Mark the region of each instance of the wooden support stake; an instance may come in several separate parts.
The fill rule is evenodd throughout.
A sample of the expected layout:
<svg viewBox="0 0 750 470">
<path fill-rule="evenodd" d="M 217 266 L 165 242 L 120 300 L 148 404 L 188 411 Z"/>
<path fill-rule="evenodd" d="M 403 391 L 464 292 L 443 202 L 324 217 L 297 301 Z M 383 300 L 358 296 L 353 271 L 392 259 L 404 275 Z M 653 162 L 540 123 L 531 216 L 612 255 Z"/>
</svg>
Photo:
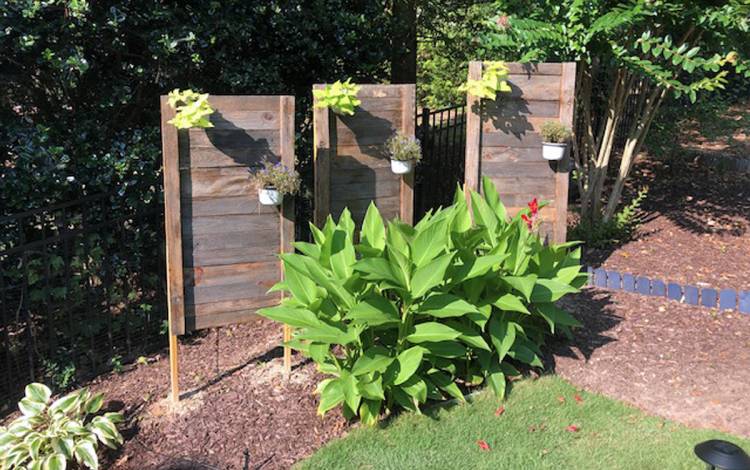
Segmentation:
<svg viewBox="0 0 750 470">
<path fill-rule="evenodd" d="M 169 351 L 170 371 L 171 393 L 170 397 L 173 402 L 178 402 L 180 398 L 179 385 L 179 370 L 178 349 L 179 347 L 177 335 L 171 334 L 170 332 L 169 339 Z"/>
<path fill-rule="evenodd" d="M 295 110 L 293 96 L 281 96 L 280 101 L 280 114 L 281 118 L 280 133 L 280 151 L 282 164 L 288 168 L 294 168 L 295 164 L 294 143 L 295 134 L 294 129 Z M 280 217 L 280 230 L 281 236 L 280 243 L 281 253 L 294 253 L 293 245 L 295 234 L 294 211 L 294 197 L 287 196 L 284 200 Z M 291 373 L 291 348 L 284 346 L 283 359 L 284 374 L 289 377 Z M 285 343 L 292 338 L 292 328 L 284 324 L 283 331 L 283 338 Z M 280 274 L 282 281 L 284 278 L 283 266 L 280 262 Z M 283 293 L 280 298 L 283 300 Z"/>
</svg>

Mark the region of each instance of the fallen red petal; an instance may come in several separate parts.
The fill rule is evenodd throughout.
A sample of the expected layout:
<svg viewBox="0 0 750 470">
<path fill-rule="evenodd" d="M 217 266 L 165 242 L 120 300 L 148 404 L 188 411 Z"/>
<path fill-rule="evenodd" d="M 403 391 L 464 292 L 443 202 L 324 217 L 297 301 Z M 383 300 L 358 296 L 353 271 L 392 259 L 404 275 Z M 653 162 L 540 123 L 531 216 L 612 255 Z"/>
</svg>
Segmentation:
<svg viewBox="0 0 750 470">
<path fill-rule="evenodd" d="M 480 440 L 477 441 L 477 443 L 482 450 L 489 451 L 490 449 L 490 447 L 486 441 L 480 439 Z"/>
<path fill-rule="evenodd" d="M 581 429 L 578 426 L 574 425 L 570 425 L 566 427 L 566 430 L 569 432 L 577 432 Z"/>
<path fill-rule="evenodd" d="M 504 406 L 499 406 L 495 412 L 495 416 L 501 416 L 505 411 L 505 410 Z"/>
<path fill-rule="evenodd" d="M 562 396 L 560 396 L 557 398 L 560 403 L 565 403 L 565 398 Z"/>
<path fill-rule="evenodd" d="M 575 393 L 574 398 L 578 403 L 582 403 L 584 401 L 580 395 Z"/>
</svg>

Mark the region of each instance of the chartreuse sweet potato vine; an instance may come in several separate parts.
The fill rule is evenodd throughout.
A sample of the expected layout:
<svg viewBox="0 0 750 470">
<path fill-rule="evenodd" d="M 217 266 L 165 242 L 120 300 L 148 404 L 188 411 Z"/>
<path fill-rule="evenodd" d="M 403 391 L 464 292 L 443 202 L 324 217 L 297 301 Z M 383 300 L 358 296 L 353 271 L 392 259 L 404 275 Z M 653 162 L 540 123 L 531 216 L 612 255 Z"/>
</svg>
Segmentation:
<svg viewBox="0 0 750 470">
<path fill-rule="evenodd" d="M 324 89 L 317 90 L 313 90 L 313 94 L 317 101 L 315 105 L 316 108 L 329 108 L 337 114 L 344 115 L 353 115 L 355 108 L 361 104 L 361 101 L 356 97 L 361 87 L 352 83 L 350 78 L 344 82 L 338 81 L 332 84 L 325 85 Z"/>
<path fill-rule="evenodd" d="M 25 397 L 17 404 L 22 416 L 11 422 L 7 428 L 0 427 L 0 469 L 55 470 L 84 467 L 95 470 L 99 467 L 97 448 L 99 442 L 113 449 L 123 444 L 123 439 L 117 427 L 117 423 L 122 423 L 123 417 L 118 413 L 110 413 L 98 414 L 103 404 L 103 394 L 92 395 L 87 389 L 82 389 L 64 396 L 51 403 L 51 390 L 43 384 L 32 383 L 25 388 Z"/>
<path fill-rule="evenodd" d="M 492 182 L 484 179 L 484 196 L 471 192 L 471 210 L 459 190 L 452 206 L 428 214 L 413 227 L 394 219 L 386 227 L 376 207 L 371 203 L 357 238 L 351 214 L 345 209 L 337 224 L 329 217 L 322 229 L 311 226 L 315 243 L 296 242 L 297 254 L 281 254 L 286 280 L 273 288 L 291 293 L 280 306 L 259 311 L 264 316 L 298 329 L 288 345 L 314 360 L 321 372 L 330 376 L 318 384 L 320 399 L 318 411 L 322 414 L 341 404 L 346 417 L 359 416 L 364 423 L 374 424 L 382 413 L 399 408 L 416 411 L 429 399 L 463 398 L 462 387 L 488 382 L 499 398 L 505 395 L 506 377 L 518 374 L 513 362 L 541 367 L 540 346 L 546 336 L 578 325 L 574 318 L 553 303 L 566 294 L 576 292 L 586 280 L 579 263 L 580 249 L 569 250 L 575 243 L 546 247 L 521 219 L 528 209 L 509 220 Z"/>
<path fill-rule="evenodd" d="M 505 63 L 501 61 L 485 61 L 483 64 L 483 70 L 481 80 L 468 79 L 467 82 L 459 87 L 459 91 L 473 95 L 483 99 L 495 100 L 498 92 L 510 92 L 511 89 L 507 82 L 509 70 Z"/>
<path fill-rule="evenodd" d="M 170 106 L 176 110 L 175 117 L 168 122 L 179 129 L 200 128 L 207 128 L 214 127 L 208 118 L 214 111 L 208 102 L 208 94 L 200 94 L 192 90 L 183 90 L 175 89 L 168 94 L 168 102 Z"/>
</svg>

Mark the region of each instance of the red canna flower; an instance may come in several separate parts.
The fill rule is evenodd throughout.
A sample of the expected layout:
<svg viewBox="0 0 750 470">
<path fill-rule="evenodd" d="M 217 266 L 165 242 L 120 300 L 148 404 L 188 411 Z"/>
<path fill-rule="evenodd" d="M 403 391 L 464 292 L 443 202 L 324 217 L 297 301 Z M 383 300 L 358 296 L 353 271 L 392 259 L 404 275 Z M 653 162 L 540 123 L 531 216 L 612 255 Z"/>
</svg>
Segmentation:
<svg viewBox="0 0 750 470">
<path fill-rule="evenodd" d="M 538 208 L 539 210 L 537 198 L 534 198 L 529 204 L 528 202 L 528 206 L 530 209 L 532 217 L 535 217 L 538 213 Z"/>
<path fill-rule="evenodd" d="M 488 443 L 484 440 L 481 440 L 481 439 L 477 441 L 477 443 L 481 449 L 485 451 L 489 451 L 490 449 L 490 447 Z"/>
<path fill-rule="evenodd" d="M 505 411 L 505 407 L 503 406 L 501 406 L 497 408 L 495 412 L 495 416 L 498 417 L 502 415 Z"/>
<path fill-rule="evenodd" d="M 532 230 L 533 228 L 533 220 L 526 215 L 527 214 L 523 214 L 522 213 L 521 218 L 526 224 L 529 230 Z"/>
</svg>

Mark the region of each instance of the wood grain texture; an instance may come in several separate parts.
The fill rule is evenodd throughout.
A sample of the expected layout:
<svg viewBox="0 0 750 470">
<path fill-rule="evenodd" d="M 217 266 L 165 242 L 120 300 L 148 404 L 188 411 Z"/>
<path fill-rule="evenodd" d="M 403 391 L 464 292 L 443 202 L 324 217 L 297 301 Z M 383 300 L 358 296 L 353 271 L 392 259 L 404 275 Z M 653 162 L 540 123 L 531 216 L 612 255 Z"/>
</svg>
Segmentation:
<svg viewBox="0 0 750 470">
<path fill-rule="evenodd" d="M 181 131 L 179 137 L 163 138 L 165 161 L 165 190 L 167 175 L 176 181 L 177 192 L 170 193 L 178 205 L 175 220 L 179 249 L 175 243 L 175 230 L 167 232 L 167 250 L 172 254 L 176 249 L 180 257 L 180 293 L 184 302 L 181 334 L 188 331 L 246 321 L 255 317 L 256 308 L 279 302 L 280 293 L 268 294 L 266 290 L 283 278 L 277 254 L 282 250 L 289 250 L 294 236 L 294 197 L 287 197 L 280 208 L 259 205 L 256 189 L 249 181 L 250 172 L 259 166 L 263 159 L 282 162 L 289 167 L 294 167 L 294 98 L 289 96 L 212 96 L 208 99 L 215 111 L 210 118 L 214 128 Z M 162 119 L 171 114 L 162 107 Z"/>
<path fill-rule="evenodd" d="M 523 64 L 508 64 L 510 70 L 509 81 L 512 91 L 493 101 L 486 101 L 480 106 L 472 96 L 467 96 L 468 113 L 467 117 L 466 184 L 477 189 L 481 175 L 489 176 L 497 186 L 501 199 L 509 206 L 522 208 L 532 198 L 547 200 L 551 203 L 541 211 L 543 233 L 551 241 L 564 242 L 566 236 L 569 156 L 558 162 L 549 162 L 542 159 L 542 139 L 539 132 L 543 122 L 556 118 L 571 128 L 573 120 L 575 76 L 575 63 Z M 469 68 L 469 78 L 481 78 L 482 62 L 471 62 Z"/>
<path fill-rule="evenodd" d="M 358 97 L 362 101 L 353 116 L 341 116 L 324 109 L 315 109 L 313 114 L 315 142 L 315 224 L 321 226 L 329 214 L 337 218 L 345 207 L 349 208 L 355 220 L 360 222 L 371 200 L 381 209 L 383 218 L 399 217 L 412 223 L 413 218 L 413 174 L 401 177 L 390 172 L 390 161 L 385 146 L 386 141 L 397 131 L 414 137 L 415 85 L 362 85 Z M 315 85 L 313 89 L 320 89 L 325 85 Z"/>
</svg>

